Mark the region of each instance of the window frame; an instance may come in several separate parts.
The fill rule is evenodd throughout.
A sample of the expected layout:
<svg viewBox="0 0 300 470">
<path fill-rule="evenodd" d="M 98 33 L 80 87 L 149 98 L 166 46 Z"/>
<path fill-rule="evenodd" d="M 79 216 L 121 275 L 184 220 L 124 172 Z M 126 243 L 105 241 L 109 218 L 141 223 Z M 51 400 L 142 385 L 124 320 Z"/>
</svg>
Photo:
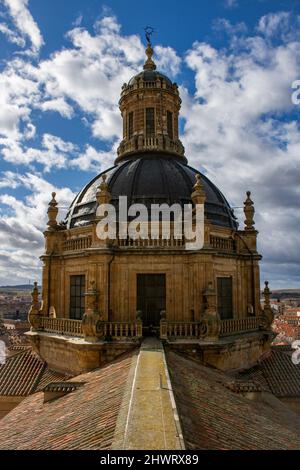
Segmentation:
<svg viewBox="0 0 300 470">
<path fill-rule="evenodd" d="M 217 310 L 221 320 L 229 320 L 234 318 L 233 307 L 233 276 L 217 276 Z M 230 295 L 223 294 L 227 287 L 220 285 L 223 281 L 225 285 L 225 281 L 230 282 Z M 224 301 L 225 298 L 225 303 Z"/>
<path fill-rule="evenodd" d="M 146 107 L 145 110 L 145 130 L 146 138 L 153 138 L 155 135 L 155 107 Z M 148 118 L 147 114 L 149 110 L 153 111 L 153 126 L 151 126 L 151 132 L 149 132 Z"/>
<path fill-rule="evenodd" d="M 134 112 L 132 111 L 131 110 L 128 114 L 128 137 L 130 140 L 133 136 L 134 132 Z"/>
<path fill-rule="evenodd" d="M 85 300 L 86 282 L 86 278 L 85 274 L 76 274 L 74 275 L 70 275 L 69 282 L 70 289 L 69 302 L 69 318 L 76 320 L 82 320 L 85 309 Z"/>
<path fill-rule="evenodd" d="M 173 140 L 174 136 L 174 121 L 173 112 L 172 112 L 168 110 L 167 113 L 167 133 L 169 137 L 169 138 Z"/>
</svg>

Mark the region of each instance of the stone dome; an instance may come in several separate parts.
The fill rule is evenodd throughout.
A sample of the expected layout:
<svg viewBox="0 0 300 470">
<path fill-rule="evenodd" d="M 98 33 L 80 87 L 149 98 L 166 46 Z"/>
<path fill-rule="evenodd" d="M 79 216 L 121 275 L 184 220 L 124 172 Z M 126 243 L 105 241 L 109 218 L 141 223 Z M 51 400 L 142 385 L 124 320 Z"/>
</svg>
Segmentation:
<svg viewBox="0 0 300 470">
<path fill-rule="evenodd" d="M 184 204 L 191 203 L 191 197 L 192 189 L 195 183 L 195 175 L 200 172 L 184 163 L 172 155 L 168 155 L 156 153 L 150 153 L 133 156 L 96 176 L 92 181 L 87 184 L 74 200 L 70 207 L 66 219 L 67 228 L 89 225 L 95 218 L 97 208 L 96 195 L 97 189 L 101 182 L 103 173 L 107 175 L 107 181 L 112 198 L 111 202 L 117 209 L 119 196 L 127 196 L 129 205 L 135 203 L 143 203 L 149 208 L 152 203 L 159 204 L 165 203 L 170 204 L 177 203 Z M 204 175 L 200 173 L 206 196 L 205 211 L 206 216 L 213 224 L 234 229 L 238 229 L 236 219 L 227 201 L 219 189 Z"/>
<path fill-rule="evenodd" d="M 129 86 L 133 85 L 136 81 L 142 80 L 146 82 L 153 82 L 157 80 L 157 79 L 164 80 L 169 86 L 173 85 L 171 80 L 165 75 L 158 71 L 154 70 L 144 70 L 131 78 L 128 83 Z"/>
</svg>

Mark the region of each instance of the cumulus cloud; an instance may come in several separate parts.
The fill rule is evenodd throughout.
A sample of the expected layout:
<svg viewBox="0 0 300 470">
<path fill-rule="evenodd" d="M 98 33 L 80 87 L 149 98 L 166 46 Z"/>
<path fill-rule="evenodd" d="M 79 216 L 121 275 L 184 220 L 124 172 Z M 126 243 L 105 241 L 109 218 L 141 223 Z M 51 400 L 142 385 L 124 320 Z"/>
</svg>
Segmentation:
<svg viewBox="0 0 300 470">
<path fill-rule="evenodd" d="M 188 154 L 195 165 L 204 168 L 207 174 L 224 192 L 234 206 L 242 206 L 245 191 L 251 188 L 257 211 L 256 225 L 260 233 L 260 248 L 266 260 L 266 276 L 270 271 L 270 264 L 275 272 L 278 268 L 276 282 L 280 283 L 286 275 L 286 283 L 294 279 L 294 274 L 288 274 L 285 267 L 290 263 L 299 262 L 299 240 L 298 233 L 300 218 L 298 214 L 299 198 L 300 129 L 298 121 L 289 114 L 294 109 L 290 99 L 291 91 L 291 83 L 300 73 L 300 43 L 295 40 L 274 45 L 260 36 L 243 37 L 237 42 L 231 42 L 228 49 L 217 50 L 207 43 L 195 43 L 186 56 L 186 64 L 194 71 L 196 91 L 192 97 L 186 89 L 182 89 L 183 103 L 183 115 L 185 122 L 183 140 Z M 272 20 L 273 35 L 276 23 L 280 27 L 281 21 Z M 236 212 L 243 221 L 241 210 Z M 300 268 L 298 268 L 297 280 L 300 276 Z M 283 263 L 285 276 L 281 271 Z"/>
<path fill-rule="evenodd" d="M 30 165 L 35 162 L 44 166 L 45 171 L 49 171 L 52 167 L 63 168 L 67 166 L 69 156 L 72 155 L 78 151 L 77 146 L 70 142 L 66 142 L 59 137 L 48 134 L 44 134 L 42 139 L 41 148 L 28 147 L 24 147 L 17 141 L 10 139 L 0 139 L 0 148 L 2 144 L 2 153 L 5 160 L 15 165 Z"/>
<path fill-rule="evenodd" d="M 22 37 L 12 30 L 4 23 L 0 23 L 0 32 L 5 35 L 8 40 L 8 41 L 21 47 L 25 47 L 26 43 L 26 42 L 23 37 Z"/>
<path fill-rule="evenodd" d="M 31 51 L 33 54 L 37 54 L 44 42 L 42 35 L 37 24 L 33 18 L 28 8 L 28 0 L 3 0 L 3 2 L 7 7 L 17 30 L 23 41 L 27 38 L 31 41 L 32 46 Z M 6 33 L 10 40 L 17 37 L 16 34 L 11 35 L 8 31 Z M 17 44 L 24 47 L 24 42 L 22 43 L 19 38 Z"/>
<path fill-rule="evenodd" d="M 52 185 L 38 174 L 28 173 L 22 175 L 11 172 L 5 172 L 0 180 L 0 188 L 20 188 L 28 193 L 23 201 L 22 201 L 6 193 L 0 194 L 0 206 L 9 209 L 7 214 L 2 215 L 0 222 L 0 284 L 13 284 L 22 283 L 28 279 L 36 279 L 40 278 L 41 268 L 39 257 L 43 251 L 44 241 L 42 233 L 46 226 L 47 218 L 47 206 L 51 198 L 51 194 L 53 191 L 57 192 L 57 199 L 59 203 L 60 211 L 60 217 L 63 218 L 65 214 L 65 207 L 68 207 L 75 195 L 69 188 L 58 188 Z"/>
</svg>

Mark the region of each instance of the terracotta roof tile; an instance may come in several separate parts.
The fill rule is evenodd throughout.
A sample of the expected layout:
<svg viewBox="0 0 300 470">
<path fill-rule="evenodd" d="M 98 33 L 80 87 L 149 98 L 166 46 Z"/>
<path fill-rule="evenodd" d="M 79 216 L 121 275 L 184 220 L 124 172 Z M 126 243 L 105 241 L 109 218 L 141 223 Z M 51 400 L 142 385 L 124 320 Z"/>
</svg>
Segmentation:
<svg viewBox="0 0 300 470">
<path fill-rule="evenodd" d="M 26 347 L 20 349 L 10 348 L 11 355 L 7 357 L 5 364 L 0 365 L 0 396 L 23 396 L 25 397 L 33 393 L 37 390 L 43 389 L 48 383 L 65 379 L 64 375 L 49 370 L 46 363 L 42 361 L 40 357 L 30 348 Z"/>
<path fill-rule="evenodd" d="M 292 349 L 273 347 L 270 354 L 261 361 L 260 366 L 264 377 L 272 393 L 278 397 L 300 397 L 300 364 L 297 365 L 293 364 L 291 357 L 292 353 Z"/>
<path fill-rule="evenodd" d="M 130 354 L 95 371 L 75 377 L 69 382 L 85 382 L 83 386 L 74 391 L 52 401 L 43 403 L 44 392 L 38 392 L 22 401 L 20 405 L 3 418 L 1 422 L 0 449 L 32 449 L 36 450 L 43 449 L 60 449 L 64 450 L 81 449 L 109 449 L 112 443 L 117 420 L 123 397 L 133 355 Z"/>
<path fill-rule="evenodd" d="M 299 436 L 300 428 L 298 416 L 288 411 L 283 413 L 281 402 L 278 406 L 272 402 L 272 407 L 269 403 L 251 401 L 240 394 L 235 393 L 224 386 L 228 381 L 228 377 L 223 373 L 215 371 L 180 356 L 173 352 L 167 352 L 167 359 L 175 398 L 181 422 L 184 439 L 188 449 L 205 449 L 209 450 L 218 449 L 251 450 L 266 449 L 300 449 L 300 440 Z"/>
<path fill-rule="evenodd" d="M 37 382 L 45 367 L 45 363 L 37 355 L 30 350 L 20 351 L 19 353 L 7 358 L 6 363 L 0 366 L 0 395 L 9 396 L 26 396 L 34 391 Z"/>
</svg>

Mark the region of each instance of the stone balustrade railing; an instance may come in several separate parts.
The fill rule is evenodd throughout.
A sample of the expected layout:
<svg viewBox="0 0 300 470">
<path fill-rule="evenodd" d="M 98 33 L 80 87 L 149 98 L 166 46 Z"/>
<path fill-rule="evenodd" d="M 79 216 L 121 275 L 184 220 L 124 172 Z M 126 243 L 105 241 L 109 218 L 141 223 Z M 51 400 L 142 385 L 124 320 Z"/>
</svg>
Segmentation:
<svg viewBox="0 0 300 470">
<path fill-rule="evenodd" d="M 161 339 L 173 338 L 184 339 L 192 339 L 190 338 L 198 339 L 205 338 L 205 327 L 203 330 L 203 322 L 175 322 L 161 321 L 160 326 L 160 335 Z M 261 317 L 246 317 L 248 318 L 223 320 L 221 322 L 220 337 L 232 335 L 247 332 L 259 330 L 261 326 Z"/>
<path fill-rule="evenodd" d="M 221 327 L 220 336 L 226 336 L 231 335 L 236 333 L 240 333 L 258 330 L 261 324 L 261 318 L 253 316 L 254 317 L 249 317 L 237 319 L 230 319 L 221 321 Z"/>
<path fill-rule="evenodd" d="M 212 235 L 210 235 L 210 244 L 212 248 L 219 249 L 219 250 L 232 252 L 235 251 L 235 243 L 233 239 L 231 238 L 225 238 Z"/>
<path fill-rule="evenodd" d="M 91 247 L 92 242 L 92 238 L 93 237 L 90 236 L 86 237 L 81 237 L 65 240 L 63 243 L 63 248 L 62 246 L 63 251 L 77 251 L 87 249 Z"/>
<path fill-rule="evenodd" d="M 122 141 L 119 146 L 117 152 L 119 156 L 123 155 L 126 153 L 135 152 L 139 150 L 154 150 L 158 149 L 167 151 L 174 152 L 180 155 L 184 155 L 184 148 L 182 144 L 179 140 L 175 139 L 171 139 L 165 136 L 160 135 L 152 137 L 135 136 L 130 139 Z"/>
<path fill-rule="evenodd" d="M 142 338 L 142 323 L 138 321 L 134 322 L 103 322 L 99 321 L 96 329 L 97 333 L 96 333 L 99 338 L 124 339 Z M 81 320 L 76 320 L 64 318 L 53 318 L 40 316 L 38 330 L 40 331 L 67 336 L 78 337 L 84 337 Z"/>
<path fill-rule="evenodd" d="M 119 339 L 136 339 L 142 337 L 142 321 L 124 322 L 103 322 L 99 321 L 97 325 L 96 334 L 98 338 Z M 38 330 L 45 332 L 67 336 L 80 337 L 84 337 L 81 320 L 76 320 L 64 318 L 53 318 L 40 316 Z M 165 320 L 160 323 L 160 339 L 174 338 L 183 339 L 199 338 L 203 337 L 202 322 L 169 322 Z M 220 337 L 258 330 L 261 328 L 261 317 L 245 317 L 247 318 L 223 320 L 221 322 Z"/>
<path fill-rule="evenodd" d="M 64 318 L 56 318 L 44 317 L 40 316 L 39 319 L 39 330 L 49 333 L 54 333 L 67 336 L 83 337 L 82 325 L 81 320 L 77 320 Z"/>
<path fill-rule="evenodd" d="M 97 333 L 101 335 L 106 338 L 117 339 L 127 339 L 142 338 L 142 322 L 136 322 L 100 322 L 97 326 Z"/>
<path fill-rule="evenodd" d="M 172 236 L 168 239 L 159 238 L 155 239 L 150 239 L 152 238 L 144 239 L 140 238 L 135 240 L 130 238 L 124 239 L 117 239 L 117 244 L 119 247 L 150 248 L 168 248 L 166 247 L 175 248 L 182 248 L 185 246 L 185 242 L 183 238 L 181 239 L 177 239 Z"/>
<path fill-rule="evenodd" d="M 160 335 L 161 339 L 165 339 L 169 337 L 182 338 L 198 338 L 200 334 L 200 322 L 175 322 L 161 321 L 160 326 Z"/>
</svg>

